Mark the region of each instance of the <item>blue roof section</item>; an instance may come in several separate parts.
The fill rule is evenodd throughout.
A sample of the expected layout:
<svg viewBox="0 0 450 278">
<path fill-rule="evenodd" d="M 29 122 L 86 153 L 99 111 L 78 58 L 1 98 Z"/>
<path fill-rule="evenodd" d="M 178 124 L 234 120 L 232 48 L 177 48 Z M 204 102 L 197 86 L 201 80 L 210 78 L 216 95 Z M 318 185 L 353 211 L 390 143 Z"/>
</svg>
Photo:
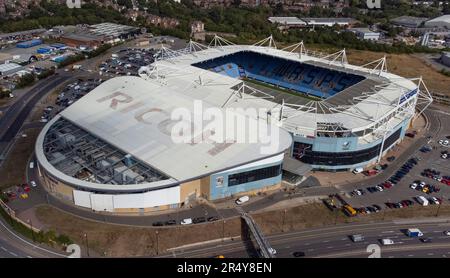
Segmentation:
<svg viewBox="0 0 450 278">
<path fill-rule="evenodd" d="M 43 41 L 39 39 L 35 39 L 31 40 L 18 43 L 16 46 L 18 48 L 28 48 L 39 45 L 43 43 Z"/>
</svg>

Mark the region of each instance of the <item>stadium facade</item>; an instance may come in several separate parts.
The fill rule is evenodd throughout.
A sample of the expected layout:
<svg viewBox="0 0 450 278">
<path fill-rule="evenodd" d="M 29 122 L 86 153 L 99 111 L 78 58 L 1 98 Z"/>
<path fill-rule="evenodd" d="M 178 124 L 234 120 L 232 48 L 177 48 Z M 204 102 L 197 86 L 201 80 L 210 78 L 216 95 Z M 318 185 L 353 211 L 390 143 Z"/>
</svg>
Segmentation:
<svg viewBox="0 0 450 278">
<path fill-rule="evenodd" d="M 348 65 L 345 50 L 328 55 L 306 51 L 302 42 L 284 49 L 278 49 L 271 37 L 252 45 L 235 45 L 217 35 L 208 47 L 191 41 L 185 50 L 174 51 L 163 47 L 156 56 L 156 62 L 139 70 L 139 77 L 120 77 L 108 80 L 65 110 L 46 125 L 36 142 L 36 153 L 40 172 L 47 190 L 59 197 L 95 211 L 140 212 L 178 207 L 200 197 L 212 200 L 275 188 L 281 184 L 283 161 L 288 161 L 295 174 L 301 175 L 310 168 L 332 171 L 348 170 L 376 163 L 389 149 L 402 140 L 413 119 L 431 103 L 432 99 L 421 78 L 408 79 L 386 72 L 386 58 L 361 66 Z M 174 123 L 170 116 L 174 109 L 185 107 L 195 114 L 195 101 L 201 101 L 204 106 L 225 110 L 231 108 L 247 120 L 268 126 L 277 133 L 276 146 L 269 152 L 261 152 L 264 143 L 237 143 L 231 139 L 225 143 L 210 142 L 181 144 L 172 142 L 169 131 Z M 260 109 L 268 112 L 254 116 L 244 113 L 250 109 Z"/>
</svg>

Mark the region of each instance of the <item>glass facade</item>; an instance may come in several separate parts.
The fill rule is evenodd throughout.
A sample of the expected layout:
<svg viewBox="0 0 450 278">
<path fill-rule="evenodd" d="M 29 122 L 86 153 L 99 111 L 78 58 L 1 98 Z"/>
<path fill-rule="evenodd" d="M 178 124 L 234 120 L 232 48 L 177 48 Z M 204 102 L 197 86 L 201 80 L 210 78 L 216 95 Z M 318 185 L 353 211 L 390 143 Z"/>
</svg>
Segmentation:
<svg viewBox="0 0 450 278">
<path fill-rule="evenodd" d="M 305 163 L 313 165 L 335 166 L 352 165 L 365 162 L 377 157 L 380 152 L 381 143 L 373 147 L 366 149 L 357 151 L 343 152 L 326 152 L 312 151 L 312 145 L 299 142 L 294 142 L 293 157 Z M 383 147 L 383 151 L 390 147 L 392 144 L 400 138 L 401 130 L 400 127 L 397 131 L 392 134 L 386 139 Z"/>
<path fill-rule="evenodd" d="M 275 177 L 281 175 L 281 165 L 275 165 L 277 166 L 273 166 L 269 167 L 245 172 L 229 175 L 228 182 L 228 186 L 234 186 L 246 183 L 248 183 L 265 179 Z"/>
</svg>

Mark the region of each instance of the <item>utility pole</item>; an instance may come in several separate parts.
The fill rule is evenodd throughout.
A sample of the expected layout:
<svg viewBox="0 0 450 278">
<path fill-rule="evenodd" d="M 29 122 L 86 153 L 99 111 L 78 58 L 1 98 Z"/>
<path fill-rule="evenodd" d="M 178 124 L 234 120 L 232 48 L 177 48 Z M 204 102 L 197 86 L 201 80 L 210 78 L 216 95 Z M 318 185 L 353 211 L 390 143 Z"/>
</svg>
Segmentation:
<svg viewBox="0 0 450 278">
<path fill-rule="evenodd" d="M 28 221 L 29 224 L 31 229 L 32 239 L 34 243 L 35 241 L 35 239 L 33 227 L 31 219 L 28 219 L 27 223 Z"/>
<path fill-rule="evenodd" d="M 156 237 L 156 254 L 159 255 L 159 238 L 158 234 L 159 234 L 158 230 L 155 231 Z"/>
<path fill-rule="evenodd" d="M 88 257 L 90 257 L 89 250 L 88 240 L 88 236 L 86 232 L 84 235 L 84 236 L 86 243 L 87 253 Z"/>
<path fill-rule="evenodd" d="M 442 202 L 443 202 L 444 198 L 443 194 L 442 196 L 441 194 L 441 200 L 440 200 L 436 213 L 436 215 L 434 216 L 438 217 Z"/>
</svg>

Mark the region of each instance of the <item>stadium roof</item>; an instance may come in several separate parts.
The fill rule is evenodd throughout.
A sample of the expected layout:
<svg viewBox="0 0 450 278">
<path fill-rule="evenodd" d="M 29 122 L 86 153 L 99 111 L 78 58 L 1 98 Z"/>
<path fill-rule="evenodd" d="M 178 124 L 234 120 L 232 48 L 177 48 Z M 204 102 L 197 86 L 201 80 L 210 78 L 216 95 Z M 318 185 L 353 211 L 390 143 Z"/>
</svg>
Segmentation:
<svg viewBox="0 0 450 278">
<path fill-rule="evenodd" d="M 396 108 L 401 97 L 417 87 L 415 83 L 409 80 L 387 72 L 374 73 L 373 69 L 347 64 L 343 64 L 338 60 L 332 61 L 312 55 L 301 55 L 283 50 L 261 46 L 235 45 L 229 45 L 218 48 L 208 48 L 194 53 L 171 57 L 156 62 L 152 65 L 166 88 L 171 91 L 178 91 L 193 98 L 201 99 L 216 107 L 239 107 L 245 109 L 251 107 L 271 109 L 279 109 L 281 105 L 278 98 L 262 97 L 264 92 L 257 95 L 260 97 L 239 97 L 231 88 L 238 88 L 244 81 L 192 66 L 193 64 L 242 51 L 253 51 L 283 59 L 287 59 L 365 76 L 372 83 L 364 85 L 366 81 L 358 83 L 346 89 L 348 95 L 343 99 L 339 100 L 340 95 L 345 91 L 340 92 L 334 97 L 321 101 L 309 101 L 308 107 L 303 107 L 301 111 L 287 104 L 283 109 L 285 113 L 290 115 L 283 123 L 283 127 L 296 134 L 303 136 L 313 136 L 320 123 L 342 123 L 346 129 L 356 132 L 370 128 Z M 198 86 L 199 78 L 210 90 L 199 90 L 204 86 Z M 292 99 L 290 94 L 276 92 L 285 96 L 285 103 L 289 103 L 287 99 Z M 264 93 L 270 96 L 270 91 Z M 192 84 L 198 84 L 195 88 Z M 373 103 L 380 103 L 378 106 Z"/>
<path fill-rule="evenodd" d="M 170 121 L 172 112 L 178 108 L 182 108 L 194 114 L 194 99 L 181 93 L 182 89 L 190 89 L 196 91 L 199 95 L 206 94 L 212 87 L 206 87 L 196 90 L 194 84 L 184 84 L 182 79 L 177 84 L 178 90 L 171 90 L 155 82 L 150 82 L 138 77 L 118 77 L 107 81 L 69 107 L 60 114 L 63 118 L 78 126 L 122 151 L 130 154 L 137 159 L 166 175 L 178 181 L 184 181 L 192 179 L 271 157 L 284 152 L 291 144 L 292 140 L 290 134 L 284 130 L 273 126 L 275 134 L 279 134 L 279 144 L 267 153 L 262 152 L 261 148 L 268 145 L 262 142 L 252 143 L 239 143 L 232 142 L 234 137 L 226 136 L 230 142 L 226 144 L 220 144 L 212 142 L 188 143 L 175 143 L 170 135 L 172 125 Z M 118 92 L 126 94 L 126 101 L 129 105 L 122 103 L 125 96 L 118 96 L 119 102 L 114 106 L 110 96 Z M 214 107 L 207 102 L 203 102 L 203 108 Z M 202 134 L 207 134 L 207 124 L 202 127 Z M 256 119 L 245 117 L 249 122 L 258 123 Z M 225 84 L 217 83 L 218 87 L 224 89 Z M 145 112 L 143 117 L 139 112 Z"/>
</svg>

